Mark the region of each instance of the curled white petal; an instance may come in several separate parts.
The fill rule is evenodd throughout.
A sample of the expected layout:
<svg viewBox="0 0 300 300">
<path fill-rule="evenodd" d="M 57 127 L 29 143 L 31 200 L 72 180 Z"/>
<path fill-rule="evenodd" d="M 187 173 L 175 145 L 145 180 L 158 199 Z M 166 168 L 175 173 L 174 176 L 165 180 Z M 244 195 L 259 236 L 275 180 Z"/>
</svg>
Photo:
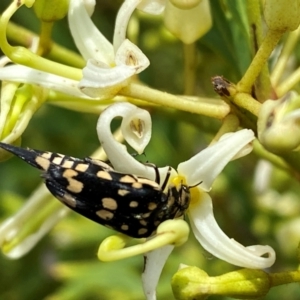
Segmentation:
<svg viewBox="0 0 300 300">
<path fill-rule="evenodd" d="M 84 5 L 89 16 L 92 16 L 93 13 L 95 8 L 96 2 L 96 0 L 83 0 Z"/>
<path fill-rule="evenodd" d="M 53 90 L 77 97 L 82 98 L 90 98 L 83 94 L 78 87 L 78 81 L 41 71 L 30 68 L 25 66 L 17 65 L 10 65 L 0 69 L 0 80 L 5 80 L 15 82 L 34 84 Z"/>
<path fill-rule="evenodd" d="M 189 186 L 193 186 L 199 184 L 201 181 L 201 188 L 206 191 L 210 190 L 212 184 L 217 176 L 232 158 L 233 158 L 246 146 L 255 138 L 252 130 L 244 129 L 227 136 L 213 145 L 205 149 L 190 159 L 178 165 L 178 171 L 180 175 L 184 175 L 186 178 Z"/>
<path fill-rule="evenodd" d="M 167 259 L 173 250 L 175 245 L 168 245 L 163 247 L 162 247 L 150 252 L 149 252 L 144 255 L 145 259 L 145 263 L 144 270 L 142 274 L 143 289 L 147 300 L 156 300 L 156 289 L 160 275 Z"/>
<path fill-rule="evenodd" d="M 201 192 L 201 199 L 192 203 L 188 211 L 191 226 L 196 238 L 203 247 L 209 252 L 215 256 L 227 262 L 240 267 L 263 269 L 272 266 L 275 261 L 276 256 L 274 250 L 269 246 L 259 246 L 261 245 L 245 247 L 232 239 L 226 236 L 217 224 L 213 214 L 212 202 L 210 196 L 206 193 Z M 263 258 L 262 255 L 266 255 Z"/>
<path fill-rule="evenodd" d="M 83 77 L 79 84 L 80 88 L 84 87 L 103 88 L 115 85 L 120 83 L 124 81 L 130 77 L 135 73 L 134 67 L 127 66 L 125 65 L 121 65 L 111 68 L 99 61 L 94 60 L 90 59 L 87 64 L 83 71 Z"/>
<path fill-rule="evenodd" d="M 69 25 L 74 41 L 82 56 L 87 60 L 93 58 L 103 62 L 111 66 L 114 64 L 114 53 L 112 44 L 106 39 L 93 23 L 86 9 L 82 0 L 71 0 L 69 6 L 69 10 L 68 15 Z"/>
<path fill-rule="evenodd" d="M 139 152 L 142 152 L 147 145 L 151 137 L 151 118 L 149 113 L 145 110 L 143 110 L 129 103 L 117 103 L 112 105 L 102 112 L 98 120 L 97 127 L 97 131 L 99 139 L 110 161 L 116 170 L 120 172 L 131 173 L 148 178 L 148 179 L 155 180 L 155 175 L 154 168 L 143 164 L 139 162 L 128 153 L 125 145 L 117 142 L 114 138 L 111 132 L 110 125 L 112 120 L 117 117 L 123 117 L 123 121 L 125 118 L 125 125 L 122 125 L 125 140 L 128 139 L 132 146 L 137 148 Z M 139 135 L 134 132 L 129 134 L 130 129 L 130 120 L 136 121 L 138 119 L 144 123 L 143 134 Z M 146 128 L 149 132 L 144 132 Z"/>
<path fill-rule="evenodd" d="M 129 20 L 133 12 L 137 6 L 138 4 L 142 2 L 142 0 L 125 0 L 120 9 L 117 15 L 113 40 L 114 52 L 116 53 L 118 49 L 125 39 L 126 37 L 126 32 Z"/>
<path fill-rule="evenodd" d="M 157 15 L 161 14 L 164 10 L 166 5 L 167 0 L 143 0 L 136 8 L 146 13 Z"/>
<path fill-rule="evenodd" d="M 122 44 L 121 44 L 116 53 L 115 61 L 117 66 L 120 65 L 124 65 L 132 67 L 134 67 L 135 71 L 135 73 L 139 73 L 148 67 L 150 63 L 148 59 L 140 49 L 134 44 L 127 39 L 126 38 Z"/>
<path fill-rule="evenodd" d="M 116 141 L 111 132 L 110 125 L 112 120 L 117 117 L 121 117 L 123 118 L 121 126 L 122 132 L 126 141 L 139 153 L 142 153 L 149 142 L 151 137 L 151 118 L 148 111 L 141 109 L 129 103 L 115 103 L 103 111 L 98 120 L 97 125 L 97 134 L 104 150 L 115 169 L 120 172 L 133 174 L 147 178 L 154 181 L 158 179 L 156 174 L 156 170 L 159 175 L 159 184 L 162 185 L 170 171 L 170 178 L 174 177 L 177 173 L 173 168 L 169 170 L 169 167 L 165 167 L 154 169 L 154 167 L 140 163 L 127 152 L 126 146 Z"/>
</svg>

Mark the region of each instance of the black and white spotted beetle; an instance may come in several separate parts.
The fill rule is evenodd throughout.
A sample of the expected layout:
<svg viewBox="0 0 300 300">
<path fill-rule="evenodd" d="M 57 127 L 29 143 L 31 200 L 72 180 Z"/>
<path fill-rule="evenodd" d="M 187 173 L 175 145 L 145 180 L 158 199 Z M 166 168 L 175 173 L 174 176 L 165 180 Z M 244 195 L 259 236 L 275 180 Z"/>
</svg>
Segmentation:
<svg viewBox="0 0 300 300">
<path fill-rule="evenodd" d="M 44 171 L 42 176 L 49 191 L 64 204 L 76 212 L 100 224 L 132 237 L 139 238 L 148 237 L 154 234 L 159 224 L 166 220 L 177 218 L 183 215 L 190 202 L 190 194 L 189 187 L 183 184 L 169 184 L 166 194 L 163 191 L 170 177 L 165 180 L 164 184 L 160 187 L 157 167 L 153 166 L 156 172 L 156 182 L 148 179 L 130 174 L 119 173 L 103 161 L 88 158 L 80 159 L 60 154 L 30 149 L 25 149 L 0 142 L 0 147 L 14 154 L 33 166 Z"/>
</svg>

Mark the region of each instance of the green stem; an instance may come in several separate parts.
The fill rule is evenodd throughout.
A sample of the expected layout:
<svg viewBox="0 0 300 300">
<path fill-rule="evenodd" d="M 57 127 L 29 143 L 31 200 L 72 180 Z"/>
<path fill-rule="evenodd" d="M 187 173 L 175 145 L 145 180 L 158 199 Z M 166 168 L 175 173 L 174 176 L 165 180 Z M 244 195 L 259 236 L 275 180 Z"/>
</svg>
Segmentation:
<svg viewBox="0 0 300 300">
<path fill-rule="evenodd" d="M 281 51 L 280 55 L 273 70 L 271 75 L 271 79 L 273 86 L 277 86 L 280 79 L 285 71 L 288 60 L 290 58 L 293 51 L 298 42 L 299 37 L 300 33 L 300 26 L 298 29 L 292 32 L 288 33 L 288 36 Z"/>
<path fill-rule="evenodd" d="M 84 59 L 78 54 L 72 51 L 53 42 L 51 46 L 50 52 L 45 56 L 50 59 L 58 62 L 62 62 L 67 65 L 82 69 L 85 65 Z M 10 21 L 7 27 L 7 37 L 13 44 L 17 44 L 22 46 L 26 48 L 30 48 L 32 44 L 32 40 L 39 37 L 34 33 L 18 25 L 17 25 Z"/>
<path fill-rule="evenodd" d="M 239 92 L 249 93 L 250 95 L 252 87 L 261 71 L 268 59 L 271 53 L 277 44 L 281 37 L 284 32 L 268 30 L 267 34 L 254 58 L 251 63 L 243 77 L 237 85 Z"/>
<path fill-rule="evenodd" d="M 271 281 L 271 285 L 273 286 L 277 286 L 285 284 L 290 283 L 300 282 L 300 271 L 298 270 L 296 271 L 290 271 L 286 272 L 274 273 L 269 274 Z"/>
<path fill-rule="evenodd" d="M 221 126 L 211 142 L 211 144 L 215 143 L 217 141 L 226 133 L 230 132 L 234 132 L 238 129 L 239 125 L 239 120 L 237 116 L 233 114 L 228 114 L 223 120 L 222 126 Z"/>
<path fill-rule="evenodd" d="M 252 113 L 253 115 L 258 116 L 260 110 L 261 104 L 250 95 L 246 93 L 238 93 L 233 97 L 232 102 L 234 103 L 239 107 L 244 109 Z"/>
<path fill-rule="evenodd" d="M 45 56 L 45 54 L 49 52 L 51 48 L 52 40 L 51 36 L 54 23 L 52 22 L 42 22 L 41 25 L 41 30 L 40 34 L 39 45 L 38 49 L 37 54 L 41 56 Z"/>
<path fill-rule="evenodd" d="M 295 86 L 300 80 L 300 67 L 297 69 L 284 80 L 276 89 L 277 94 L 278 98 L 281 98 L 283 96 Z"/>
<path fill-rule="evenodd" d="M 185 97 L 176 96 L 168 93 L 157 90 L 135 83 L 131 83 L 120 91 L 119 90 L 119 95 L 121 95 L 142 100 L 176 109 L 193 113 L 204 115 L 215 118 L 219 119 L 223 119 L 229 112 L 229 107 L 224 101 L 205 98 L 197 98 L 198 101 L 190 100 L 189 98 Z"/>
<path fill-rule="evenodd" d="M 197 61 L 196 60 L 196 52 L 195 43 L 190 43 L 192 44 L 183 44 L 184 48 L 184 94 L 187 95 L 194 95 L 195 90 L 196 74 Z"/>
<path fill-rule="evenodd" d="M 7 26 L 9 21 L 11 17 L 23 3 L 19 3 L 15 1 L 8 7 L 2 15 L 0 21 L 0 45 L 3 52 L 6 56 L 10 58 L 13 62 L 33 68 L 39 70 L 47 72 L 68 78 L 76 80 L 80 80 L 82 76 L 82 73 L 81 69 L 66 66 L 43 58 L 33 53 L 27 49 L 23 47 L 19 46 L 12 46 L 8 43 L 6 33 Z"/>
</svg>

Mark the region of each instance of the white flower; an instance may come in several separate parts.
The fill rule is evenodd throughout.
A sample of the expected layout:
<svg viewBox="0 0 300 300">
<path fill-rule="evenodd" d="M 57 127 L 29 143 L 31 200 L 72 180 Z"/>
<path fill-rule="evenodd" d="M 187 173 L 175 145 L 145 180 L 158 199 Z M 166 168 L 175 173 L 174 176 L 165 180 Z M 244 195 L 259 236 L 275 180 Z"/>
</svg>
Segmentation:
<svg viewBox="0 0 300 300">
<path fill-rule="evenodd" d="M 187 161 L 180 163 L 176 171 L 172 170 L 171 179 L 177 176 L 186 180 L 187 185 L 191 187 L 192 200 L 187 213 L 195 236 L 204 248 L 213 255 L 230 263 L 242 267 L 263 269 L 271 266 L 275 260 L 275 252 L 271 247 L 258 245 L 245 247 L 225 235 L 219 227 L 214 219 L 211 199 L 208 193 L 214 180 L 227 164 L 231 160 L 249 153 L 252 149 L 249 145 L 254 138 L 254 133 L 250 130 L 245 129 L 240 131 L 224 135 L 219 141 L 205 149 Z M 97 127 L 98 136 L 108 157 L 115 169 L 121 172 L 127 172 L 155 180 L 155 173 L 153 167 L 140 163 L 127 153 L 125 146 L 118 143 L 114 140 L 109 129 L 113 117 L 123 116 L 122 129 L 125 140 L 140 153 L 150 141 L 151 119 L 147 112 L 128 103 L 119 103 L 110 106 L 100 116 Z M 155 299 L 155 290 L 161 270 L 168 256 L 171 252 L 169 245 L 162 248 L 155 250 L 146 255 L 146 266 L 143 277 L 144 289 L 149 299 Z M 166 176 L 167 168 L 158 168 L 162 184 Z M 135 127 L 131 124 L 141 124 Z M 156 255 L 157 250 L 162 255 Z M 151 267 L 155 261 L 156 267 Z"/>
<path fill-rule="evenodd" d="M 72 0 L 70 3 L 69 15 L 68 13 L 70 29 L 75 42 L 83 57 L 87 60 L 87 64 L 83 71 L 83 77 L 79 84 L 80 89 L 89 96 L 98 98 L 102 96 L 107 97 L 114 95 L 129 82 L 126 81 L 132 76 L 141 72 L 149 65 L 149 61 L 142 51 L 125 37 L 125 35 L 129 19 L 135 7 L 129 1 L 125 1 L 121 7 L 118 14 L 115 29 L 115 37 L 121 34 L 122 38 L 118 38 L 114 37 L 114 45 L 111 44 L 97 29 L 92 22 L 81 0 Z"/>
<path fill-rule="evenodd" d="M 5 80 L 39 85 L 46 88 L 80 98 L 92 98 L 102 99 L 114 96 L 123 87 L 127 84 L 127 80 L 135 74 L 141 73 L 149 64 L 149 61 L 139 48 L 125 38 L 128 22 L 132 13 L 136 7 L 134 2 L 130 5 L 131 1 L 126 0 L 118 12 L 117 23 L 115 27 L 115 36 L 119 37 L 114 39 L 114 46 L 109 42 L 96 27 L 91 20 L 90 15 L 94 9 L 95 1 L 90 1 L 86 3 L 82 0 L 70 0 L 68 15 L 70 29 L 75 43 L 84 59 L 88 62 L 83 71 L 83 78 L 79 78 L 78 75 L 80 70 L 76 69 L 68 71 L 67 67 L 56 63 L 48 62 L 49 68 L 53 63 L 52 73 L 40 70 L 36 70 L 41 67 L 38 63 L 34 68 L 18 65 L 8 66 L 0 69 L 0 80 Z M 59 75 L 63 73 L 66 75 Z"/>
</svg>

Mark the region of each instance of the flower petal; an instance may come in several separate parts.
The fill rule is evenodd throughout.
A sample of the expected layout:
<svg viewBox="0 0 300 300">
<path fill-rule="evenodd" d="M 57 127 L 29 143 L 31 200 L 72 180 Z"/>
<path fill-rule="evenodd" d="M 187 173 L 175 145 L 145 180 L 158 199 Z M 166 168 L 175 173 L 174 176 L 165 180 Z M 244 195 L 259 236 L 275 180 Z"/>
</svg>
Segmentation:
<svg viewBox="0 0 300 300">
<path fill-rule="evenodd" d="M 136 75 L 137 74 L 141 72 L 148 67 L 150 63 L 148 59 L 140 49 L 135 45 L 127 39 L 120 45 L 116 53 L 115 61 L 117 66 L 122 65 L 124 65 L 134 67 L 135 71 Z"/>
<path fill-rule="evenodd" d="M 112 44 L 106 39 L 93 23 L 88 13 L 82 0 L 71 0 L 69 6 L 69 10 L 68 15 L 69 25 L 74 41 L 82 56 L 87 60 L 93 58 L 103 62 L 110 66 L 114 66 L 114 53 Z"/>
<path fill-rule="evenodd" d="M 167 259 L 173 250 L 175 245 L 167 245 L 157 249 L 148 253 L 144 254 L 145 260 L 144 270 L 142 274 L 143 289 L 147 300 L 156 300 L 156 289 L 160 275 L 165 264 Z"/>
<path fill-rule="evenodd" d="M 115 67 L 110 67 L 103 63 L 99 61 L 93 59 L 89 59 L 86 66 L 83 70 L 83 77 L 79 84 L 81 88 L 82 87 L 104 88 L 110 86 L 112 86 L 124 81 L 135 73 L 134 67 L 124 65 L 120 65 Z"/>
<path fill-rule="evenodd" d="M 201 188 L 206 191 L 209 191 L 213 182 L 217 176 L 223 169 L 231 159 L 232 159 L 241 151 L 255 138 L 252 130 L 244 129 L 229 135 L 227 135 L 213 145 L 208 147 L 190 159 L 178 165 L 178 170 L 179 174 L 185 176 L 190 187 L 199 184 L 201 181 Z"/>
<path fill-rule="evenodd" d="M 213 255 L 234 265 L 247 268 L 262 269 L 272 266 L 275 261 L 276 256 L 274 250 L 269 246 L 264 246 L 258 245 L 246 247 L 243 246 L 234 240 L 227 237 L 217 224 L 213 214 L 212 202 L 210 197 L 207 193 L 201 192 L 200 188 L 197 188 L 201 194 L 200 199 L 192 202 L 189 208 L 188 213 L 189 218 L 192 229 L 196 238 L 203 247 L 205 249 Z M 262 255 L 267 255 L 266 257 L 262 257 Z"/>
<path fill-rule="evenodd" d="M 117 15 L 116 21 L 115 24 L 115 29 L 114 33 L 113 42 L 114 52 L 116 53 L 118 49 L 125 39 L 126 37 L 126 33 L 128 25 L 129 20 L 132 14 L 136 7 L 143 0 L 125 0 L 122 5 Z"/>
<path fill-rule="evenodd" d="M 143 164 L 139 162 L 128 153 L 125 145 L 117 142 L 114 138 L 111 132 L 110 125 L 112 120 L 117 117 L 123 117 L 124 126 L 122 123 L 122 130 L 126 141 L 128 137 L 128 140 L 137 151 L 141 153 L 147 145 L 151 137 L 151 118 L 149 113 L 145 110 L 139 108 L 129 103 L 116 103 L 107 108 L 100 116 L 97 125 L 97 131 L 100 142 L 110 161 L 116 170 L 120 172 L 131 173 L 153 180 L 155 179 L 155 172 L 154 168 Z M 135 124 L 136 120 L 140 120 L 139 122 L 143 123 L 143 134 L 139 136 L 136 133 L 136 128 L 132 133 L 132 126 L 130 125 L 131 121 Z"/>
<path fill-rule="evenodd" d="M 41 71 L 30 68 L 25 66 L 17 65 L 11 65 L 0 69 L 0 80 L 4 80 L 23 83 L 34 84 L 41 86 L 45 88 L 61 92 L 70 95 L 81 98 L 89 98 L 83 93 L 79 90 L 77 81 L 56 75 Z"/>
<path fill-rule="evenodd" d="M 144 177 L 157 182 L 162 185 L 171 171 L 170 177 L 174 176 L 175 170 L 168 167 L 156 168 L 149 165 L 140 163 L 127 152 L 126 146 L 116 141 L 111 132 L 110 125 L 112 120 L 116 117 L 123 117 L 121 127 L 126 141 L 137 151 L 141 154 L 151 138 L 151 118 L 148 111 L 141 109 L 129 103 L 115 103 L 102 112 L 98 120 L 97 129 L 98 137 L 110 161 L 116 170 L 120 172 L 133 174 Z M 144 128 L 139 128 L 141 126 Z"/>
</svg>

